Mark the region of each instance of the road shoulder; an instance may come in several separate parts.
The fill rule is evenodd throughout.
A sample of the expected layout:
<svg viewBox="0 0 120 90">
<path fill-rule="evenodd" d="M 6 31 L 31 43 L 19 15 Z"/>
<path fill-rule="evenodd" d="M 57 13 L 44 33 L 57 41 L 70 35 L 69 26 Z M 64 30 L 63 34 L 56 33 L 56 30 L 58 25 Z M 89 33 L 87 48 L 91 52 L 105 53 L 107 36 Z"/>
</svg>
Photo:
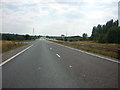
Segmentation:
<svg viewBox="0 0 120 90">
<path fill-rule="evenodd" d="M 6 61 L 8 59 L 21 51 L 33 44 L 35 41 L 31 41 L 33 42 L 28 43 L 28 45 L 23 46 L 9 51 L 2 53 L 0 53 L 0 54 L 2 57 L 2 62 Z"/>
</svg>

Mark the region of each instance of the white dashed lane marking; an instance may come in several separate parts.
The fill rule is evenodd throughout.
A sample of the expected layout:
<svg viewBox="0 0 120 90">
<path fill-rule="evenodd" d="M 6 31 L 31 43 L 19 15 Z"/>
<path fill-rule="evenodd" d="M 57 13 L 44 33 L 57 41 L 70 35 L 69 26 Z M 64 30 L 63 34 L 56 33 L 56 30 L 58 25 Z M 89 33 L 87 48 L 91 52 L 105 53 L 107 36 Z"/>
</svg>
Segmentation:
<svg viewBox="0 0 120 90">
<path fill-rule="evenodd" d="M 73 66 L 69 65 L 70 68 L 73 68 L 71 67 Z"/>
<path fill-rule="evenodd" d="M 59 54 L 55 54 L 60 58 L 61 56 Z"/>
</svg>

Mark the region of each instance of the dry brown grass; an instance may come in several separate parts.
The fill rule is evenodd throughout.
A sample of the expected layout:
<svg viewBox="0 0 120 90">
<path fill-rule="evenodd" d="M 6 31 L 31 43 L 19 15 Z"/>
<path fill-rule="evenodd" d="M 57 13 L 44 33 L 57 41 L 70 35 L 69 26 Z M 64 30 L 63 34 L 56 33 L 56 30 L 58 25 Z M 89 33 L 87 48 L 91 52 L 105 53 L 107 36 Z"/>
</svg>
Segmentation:
<svg viewBox="0 0 120 90">
<path fill-rule="evenodd" d="M 24 45 L 25 45 L 27 44 L 19 43 L 18 43 L 14 41 L 0 41 L 0 45 L 1 49 L 0 47 L 0 52 L 2 52 L 2 53 L 16 48 L 20 47 Z"/>
<path fill-rule="evenodd" d="M 105 44 L 97 43 L 90 41 L 84 41 L 70 42 L 59 41 L 55 41 L 51 40 L 51 41 L 61 44 L 75 48 L 83 50 L 90 52 L 101 54 L 107 56 L 113 57 L 114 58 L 118 58 L 119 56 L 117 50 L 120 50 L 120 44 Z M 93 48 L 89 46 L 100 47 L 100 49 L 97 48 Z M 79 46 L 82 44 L 84 46 Z"/>
<path fill-rule="evenodd" d="M 79 44 L 92 45 L 102 47 L 113 49 L 120 49 L 120 44 L 116 44 L 104 43 L 106 44 L 100 43 L 96 43 L 92 41 L 77 41 L 75 42 L 69 42 L 72 43 Z"/>
</svg>

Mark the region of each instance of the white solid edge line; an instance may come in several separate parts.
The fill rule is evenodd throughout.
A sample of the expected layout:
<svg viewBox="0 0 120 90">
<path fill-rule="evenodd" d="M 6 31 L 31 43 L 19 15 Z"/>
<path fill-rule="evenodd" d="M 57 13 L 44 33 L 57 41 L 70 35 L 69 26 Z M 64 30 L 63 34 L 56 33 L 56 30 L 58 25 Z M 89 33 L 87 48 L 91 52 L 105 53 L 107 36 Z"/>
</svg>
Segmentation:
<svg viewBox="0 0 120 90">
<path fill-rule="evenodd" d="M 82 52 L 83 53 L 85 53 L 89 55 L 97 57 L 110 61 L 117 63 L 120 63 L 120 61 L 115 60 L 108 58 L 98 55 L 88 52 L 74 48 L 66 46 L 56 43 L 55 44 L 65 47 L 66 47 L 70 49 L 71 49 Z M 51 42 L 53 43 L 55 42 Z"/>
<path fill-rule="evenodd" d="M 59 54 L 55 54 L 59 57 L 60 59 L 60 55 Z"/>
<path fill-rule="evenodd" d="M 32 45 L 28 47 L 16 54 L 10 58 L 1 63 L 0 66 L 1 66 L 12 60 L 12 59 L 16 57 L 27 50 L 31 47 L 34 45 Z"/>
</svg>

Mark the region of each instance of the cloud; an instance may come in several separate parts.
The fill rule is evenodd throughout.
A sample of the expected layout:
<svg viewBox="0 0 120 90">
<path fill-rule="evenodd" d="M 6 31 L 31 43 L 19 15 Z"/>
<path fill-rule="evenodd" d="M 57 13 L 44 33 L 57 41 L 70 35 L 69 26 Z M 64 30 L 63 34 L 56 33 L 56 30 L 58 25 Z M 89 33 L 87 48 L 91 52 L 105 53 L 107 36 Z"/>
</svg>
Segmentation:
<svg viewBox="0 0 120 90">
<path fill-rule="evenodd" d="M 84 32 L 89 34 L 90 35 L 92 31 L 92 27 L 100 23 L 101 24 L 103 24 L 109 20 L 112 19 L 116 20 L 118 18 L 117 13 L 118 15 L 117 6 L 118 0 L 2 0 L 2 10 L 0 10 L 1 20 L 2 18 L 2 32 L 7 32 L 16 33 L 27 34 L 25 33 L 32 34 L 32 29 L 34 26 L 35 30 L 35 34 L 50 35 L 59 35 L 64 34 L 68 31 L 68 35 L 82 35 Z"/>
</svg>

